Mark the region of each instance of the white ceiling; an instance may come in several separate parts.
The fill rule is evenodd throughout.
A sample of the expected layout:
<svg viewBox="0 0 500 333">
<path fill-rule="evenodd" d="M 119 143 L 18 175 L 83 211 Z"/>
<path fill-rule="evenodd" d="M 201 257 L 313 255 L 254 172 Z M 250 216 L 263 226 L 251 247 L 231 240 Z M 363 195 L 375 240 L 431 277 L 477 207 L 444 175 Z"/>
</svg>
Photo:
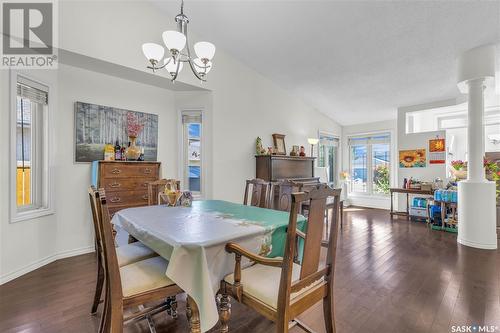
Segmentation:
<svg viewBox="0 0 500 333">
<path fill-rule="evenodd" d="M 456 97 L 459 93 L 456 87 L 455 75 L 456 57 L 463 51 L 479 45 L 500 41 L 500 1 L 468 2 L 442 1 L 385 2 L 373 1 L 195 1 L 186 0 L 185 12 L 190 19 L 190 29 L 241 61 L 344 125 L 356 124 L 396 118 L 396 107 L 417 104 Z M 179 2 L 169 1 L 155 4 L 165 10 L 168 15 L 175 15 L 179 10 Z M 166 17 L 167 22 L 172 22 L 170 17 Z"/>
</svg>

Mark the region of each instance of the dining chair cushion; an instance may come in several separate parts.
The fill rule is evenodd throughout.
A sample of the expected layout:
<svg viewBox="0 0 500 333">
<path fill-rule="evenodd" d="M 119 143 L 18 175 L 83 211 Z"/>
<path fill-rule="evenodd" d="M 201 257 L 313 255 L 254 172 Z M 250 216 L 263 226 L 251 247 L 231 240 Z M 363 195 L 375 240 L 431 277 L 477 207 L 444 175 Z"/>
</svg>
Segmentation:
<svg viewBox="0 0 500 333">
<path fill-rule="evenodd" d="M 281 274 L 282 269 L 279 267 L 275 267 L 258 264 L 256 264 L 242 269 L 240 282 L 243 288 L 243 293 L 259 300 L 274 309 L 277 309 L 277 305 Z M 308 286 L 290 295 L 290 301 L 305 294 L 307 292 L 323 282 L 323 279 L 319 279 Z M 295 263 L 294 264 L 292 274 L 292 282 L 299 280 L 300 276 L 301 266 Z M 234 274 L 229 274 L 224 279 L 227 283 L 234 284 Z"/>
<path fill-rule="evenodd" d="M 125 244 L 120 246 L 116 248 L 116 252 L 117 256 L 118 264 L 121 267 L 146 259 L 159 255 L 152 250 L 140 242 L 133 242 L 135 243 Z"/>
<path fill-rule="evenodd" d="M 124 266 L 120 268 L 120 273 L 122 285 L 123 296 L 128 297 L 145 292 L 175 284 L 175 283 L 168 278 L 165 274 L 168 265 L 168 261 L 158 256 L 140 261 Z"/>
</svg>

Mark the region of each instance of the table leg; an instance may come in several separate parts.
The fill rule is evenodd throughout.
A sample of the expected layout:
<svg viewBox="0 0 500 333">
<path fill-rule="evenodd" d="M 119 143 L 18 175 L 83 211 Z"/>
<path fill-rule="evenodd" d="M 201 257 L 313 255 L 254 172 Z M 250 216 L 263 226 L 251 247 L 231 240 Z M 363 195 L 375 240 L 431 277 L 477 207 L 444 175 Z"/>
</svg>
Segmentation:
<svg viewBox="0 0 500 333">
<path fill-rule="evenodd" d="M 340 224 L 342 229 L 343 225 L 343 212 L 344 208 L 343 205 L 343 201 L 340 201 Z"/>
<path fill-rule="evenodd" d="M 406 215 L 408 221 L 410 219 L 409 208 L 409 193 L 406 193 Z"/>
<path fill-rule="evenodd" d="M 191 333 L 201 333 L 200 322 L 199 311 L 197 305 L 193 299 L 188 295 L 187 298 L 187 308 L 189 308 L 190 309 L 186 311 L 189 320 L 190 330 Z"/>
<path fill-rule="evenodd" d="M 441 212 L 442 228 L 440 229 L 444 230 L 445 228 L 446 209 L 446 205 L 444 201 L 442 201 L 441 204 Z"/>
<path fill-rule="evenodd" d="M 393 193 L 394 192 L 390 191 L 390 204 L 391 202 L 390 210 L 390 214 L 392 220 L 393 212 L 394 212 L 393 207 Z"/>
</svg>

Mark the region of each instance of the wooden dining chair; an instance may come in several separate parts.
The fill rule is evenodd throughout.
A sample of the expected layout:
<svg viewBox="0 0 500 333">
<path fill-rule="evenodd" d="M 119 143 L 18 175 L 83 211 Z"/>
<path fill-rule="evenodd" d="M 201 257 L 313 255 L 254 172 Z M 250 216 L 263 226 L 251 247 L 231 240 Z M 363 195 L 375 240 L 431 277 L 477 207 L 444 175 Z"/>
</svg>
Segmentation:
<svg viewBox="0 0 500 333">
<path fill-rule="evenodd" d="M 229 332 L 228 323 L 230 315 L 230 307 L 228 303 L 228 295 L 232 295 L 236 300 L 254 309 L 261 314 L 276 323 L 277 327 L 276 331 L 280 333 L 288 332 L 290 323 L 295 322 L 298 326 L 307 331 L 312 331 L 296 317 L 322 299 L 326 332 L 335 333 L 334 308 L 334 276 L 337 234 L 338 207 L 334 210 L 335 214 L 332 220 L 329 242 L 321 242 L 326 198 L 332 195 L 335 199 L 338 206 L 341 190 L 328 187 L 324 184 L 306 192 L 293 193 L 290 217 L 284 254 L 284 258 L 267 258 L 250 252 L 235 243 L 228 243 L 225 251 L 235 254 L 235 266 L 234 273 L 226 276 L 221 283 L 220 312 L 221 332 Z M 310 203 L 310 210 L 307 222 L 307 231 L 303 233 L 297 229 L 297 217 L 300 203 L 306 201 Z M 302 238 L 304 243 L 302 260 L 301 265 L 293 262 L 297 251 L 297 237 Z M 321 246 L 327 247 L 326 265 L 320 265 L 320 258 Z M 241 259 L 243 255 L 255 264 L 245 268 L 241 268 Z"/>
<path fill-rule="evenodd" d="M 268 201 L 269 203 L 269 208 L 282 211 L 290 211 L 291 209 L 292 198 L 291 194 L 302 191 L 302 184 L 287 180 L 282 181 L 276 182 L 270 184 L 270 192 Z"/>
<path fill-rule="evenodd" d="M 97 258 L 97 274 L 96 285 L 93 304 L 92 303 L 91 313 L 95 314 L 101 301 L 102 290 L 104 283 L 104 264 L 102 260 L 101 234 L 99 231 L 99 217 L 98 208 L 100 205 L 97 199 L 97 191 L 94 186 L 90 186 L 88 190 L 92 215 L 95 238 L 95 246 Z M 124 244 L 116 248 L 118 265 L 120 267 L 146 259 L 157 256 L 155 252 L 139 242 L 134 242 L 136 243 Z"/>
<path fill-rule="evenodd" d="M 148 205 L 155 205 L 160 204 L 159 199 L 159 193 L 164 192 L 166 188 L 168 189 L 180 191 L 180 180 L 172 179 L 159 179 L 161 180 L 152 181 L 147 183 L 148 187 Z"/>
<path fill-rule="evenodd" d="M 256 179 L 246 180 L 244 199 L 243 204 L 248 206 L 249 193 L 250 191 L 250 205 L 262 208 L 269 208 L 268 197 L 270 189 L 270 183 L 256 177 Z"/>
<path fill-rule="evenodd" d="M 98 203 L 99 227 L 105 272 L 106 284 L 105 308 L 99 332 L 114 333 L 122 333 L 124 324 L 130 323 L 149 318 L 153 315 L 162 311 L 167 310 L 168 306 L 164 301 L 167 297 L 171 297 L 181 293 L 182 289 L 178 286 L 165 275 L 168 263 L 164 258 L 157 256 L 120 267 L 118 261 L 112 233 L 112 229 L 105 195 L 101 189 L 95 194 Z M 132 313 L 129 317 L 124 317 L 124 310 L 133 307 L 139 307 L 140 311 Z M 159 301 L 159 305 L 144 308 L 144 304 Z M 154 326 L 150 326 L 151 331 L 154 332 Z"/>
</svg>

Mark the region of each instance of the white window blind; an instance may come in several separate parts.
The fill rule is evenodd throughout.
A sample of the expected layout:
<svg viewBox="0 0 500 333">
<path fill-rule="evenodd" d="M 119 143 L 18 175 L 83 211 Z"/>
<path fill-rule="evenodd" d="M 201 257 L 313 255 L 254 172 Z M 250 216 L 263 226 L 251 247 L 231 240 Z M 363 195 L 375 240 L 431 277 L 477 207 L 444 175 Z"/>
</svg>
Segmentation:
<svg viewBox="0 0 500 333">
<path fill-rule="evenodd" d="M 360 145 L 377 144 L 390 143 L 390 134 L 388 133 L 383 133 L 379 134 L 360 136 L 355 136 L 349 137 L 348 142 L 348 146 Z"/>
<path fill-rule="evenodd" d="M 43 105 L 48 105 L 48 88 L 42 85 L 28 79 L 20 76 L 17 83 L 17 96 L 24 98 L 26 98 L 35 103 L 39 103 Z"/>
<path fill-rule="evenodd" d="M 201 113 L 197 114 L 193 113 L 188 113 L 190 114 L 183 114 L 182 116 L 182 120 L 183 124 L 190 123 L 201 123 L 202 121 L 202 117 Z"/>
</svg>

